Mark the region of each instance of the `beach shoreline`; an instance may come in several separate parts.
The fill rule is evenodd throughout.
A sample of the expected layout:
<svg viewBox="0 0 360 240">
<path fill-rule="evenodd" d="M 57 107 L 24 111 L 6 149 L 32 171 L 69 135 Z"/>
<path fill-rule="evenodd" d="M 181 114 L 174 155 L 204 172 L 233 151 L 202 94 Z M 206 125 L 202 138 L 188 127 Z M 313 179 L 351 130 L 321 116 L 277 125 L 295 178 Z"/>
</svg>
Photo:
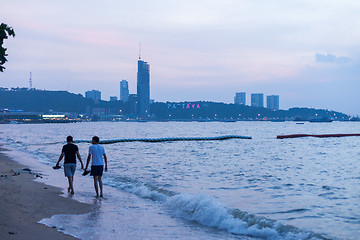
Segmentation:
<svg viewBox="0 0 360 240">
<path fill-rule="evenodd" d="M 38 222 L 45 218 L 49 218 L 56 214 L 83 214 L 91 212 L 95 210 L 94 206 L 71 199 L 71 196 L 67 197 L 60 196 L 62 194 L 62 189 L 42 183 L 34 181 L 37 177 L 41 177 L 41 175 L 33 174 L 28 167 L 21 164 L 5 154 L 7 150 L 0 146 L 0 197 L 1 201 L 0 208 L 0 239 L 76 239 L 57 230 L 59 229 L 48 227 Z"/>
</svg>

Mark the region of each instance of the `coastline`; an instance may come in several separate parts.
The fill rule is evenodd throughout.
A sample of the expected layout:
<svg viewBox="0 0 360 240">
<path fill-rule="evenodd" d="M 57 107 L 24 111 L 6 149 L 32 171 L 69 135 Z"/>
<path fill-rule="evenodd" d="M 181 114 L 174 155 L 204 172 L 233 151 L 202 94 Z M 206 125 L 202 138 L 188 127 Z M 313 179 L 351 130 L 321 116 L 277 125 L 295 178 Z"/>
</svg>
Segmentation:
<svg viewBox="0 0 360 240">
<path fill-rule="evenodd" d="M 0 239 L 77 239 L 58 231 L 56 228 L 51 228 L 37 222 L 45 218 L 48 218 L 56 214 L 84 214 L 93 211 L 94 207 L 88 204 L 78 202 L 70 198 L 60 196 L 62 193 L 62 189 L 34 181 L 36 174 L 32 174 L 28 171 L 21 171 L 25 166 L 16 162 L 4 153 L 6 150 L 0 146 L 0 197 L 1 201 L 0 208 Z"/>
</svg>

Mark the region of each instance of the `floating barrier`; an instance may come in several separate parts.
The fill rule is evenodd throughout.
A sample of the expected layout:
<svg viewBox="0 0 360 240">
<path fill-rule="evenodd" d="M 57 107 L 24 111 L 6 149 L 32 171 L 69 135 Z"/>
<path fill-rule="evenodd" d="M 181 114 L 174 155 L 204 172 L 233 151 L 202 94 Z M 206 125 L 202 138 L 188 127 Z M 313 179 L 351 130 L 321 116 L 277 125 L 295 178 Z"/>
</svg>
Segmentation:
<svg viewBox="0 0 360 240">
<path fill-rule="evenodd" d="M 124 142 L 149 142 L 153 143 L 156 142 L 160 142 L 187 141 L 209 141 L 218 140 L 239 139 L 252 139 L 252 137 L 247 136 L 227 135 L 226 136 L 210 137 L 184 137 L 164 138 L 152 138 L 146 139 L 148 138 L 143 138 L 133 139 L 135 138 L 124 139 L 104 140 L 100 141 L 99 144 L 110 144 Z M 78 143 L 91 143 L 91 140 L 76 140 L 73 142 Z"/>
<path fill-rule="evenodd" d="M 278 134 L 277 139 L 292 138 L 309 137 L 327 138 L 330 137 L 345 137 L 356 136 L 360 136 L 360 134 L 322 134 L 318 135 L 312 134 L 293 134 L 291 135 L 279 135 Z"/>
</svg>

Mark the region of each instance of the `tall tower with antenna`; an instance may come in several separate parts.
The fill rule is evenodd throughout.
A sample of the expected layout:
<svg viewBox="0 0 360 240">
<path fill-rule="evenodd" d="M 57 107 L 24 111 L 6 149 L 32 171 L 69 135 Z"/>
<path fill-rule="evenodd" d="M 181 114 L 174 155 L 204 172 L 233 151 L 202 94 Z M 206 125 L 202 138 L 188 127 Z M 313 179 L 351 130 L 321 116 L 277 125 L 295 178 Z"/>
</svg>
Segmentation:
<svg viewBox="0 0 360 240">
<path fill-rule="evenodd" d="M 29 85 L 30 89 L 32 89 L 32 74 L 30 71 Z"/>
<path fill-rule="evenodd" d="M 150 68 L 149 63 L 142 60 L 141 57 L 141 43 L 140 41 L 139 52 L 138 68 L 137 79 L 137 96 L 138 102 L 137 109 L 137 113 L 139 117 L 145 119 L 149 118 L 150 114 Z"/>
</svg>

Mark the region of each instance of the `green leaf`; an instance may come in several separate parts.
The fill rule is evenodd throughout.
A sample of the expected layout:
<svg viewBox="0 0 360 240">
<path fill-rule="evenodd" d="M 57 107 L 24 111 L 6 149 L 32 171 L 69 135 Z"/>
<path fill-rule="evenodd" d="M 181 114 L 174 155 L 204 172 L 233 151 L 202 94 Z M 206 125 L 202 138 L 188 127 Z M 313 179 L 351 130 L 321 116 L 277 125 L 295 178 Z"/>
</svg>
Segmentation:
<svg viewBox="0 0 360 240">
<path fill-rule="evenodd" d="M 7 24 L 1 23 L 0 28 L 0 72 L 4 72 L 2 71 L 6 68 L 2 66 L 7 60 L 5 56 L 7 56 L 6 51 L 7 49 L 2 47 L 3 43 L 4 43 L 4 39 L 8 39 L 8 36 L 12 36 L 15 37 L 15 33 L 13 28 L 6 25 Z"/>
</svg>

